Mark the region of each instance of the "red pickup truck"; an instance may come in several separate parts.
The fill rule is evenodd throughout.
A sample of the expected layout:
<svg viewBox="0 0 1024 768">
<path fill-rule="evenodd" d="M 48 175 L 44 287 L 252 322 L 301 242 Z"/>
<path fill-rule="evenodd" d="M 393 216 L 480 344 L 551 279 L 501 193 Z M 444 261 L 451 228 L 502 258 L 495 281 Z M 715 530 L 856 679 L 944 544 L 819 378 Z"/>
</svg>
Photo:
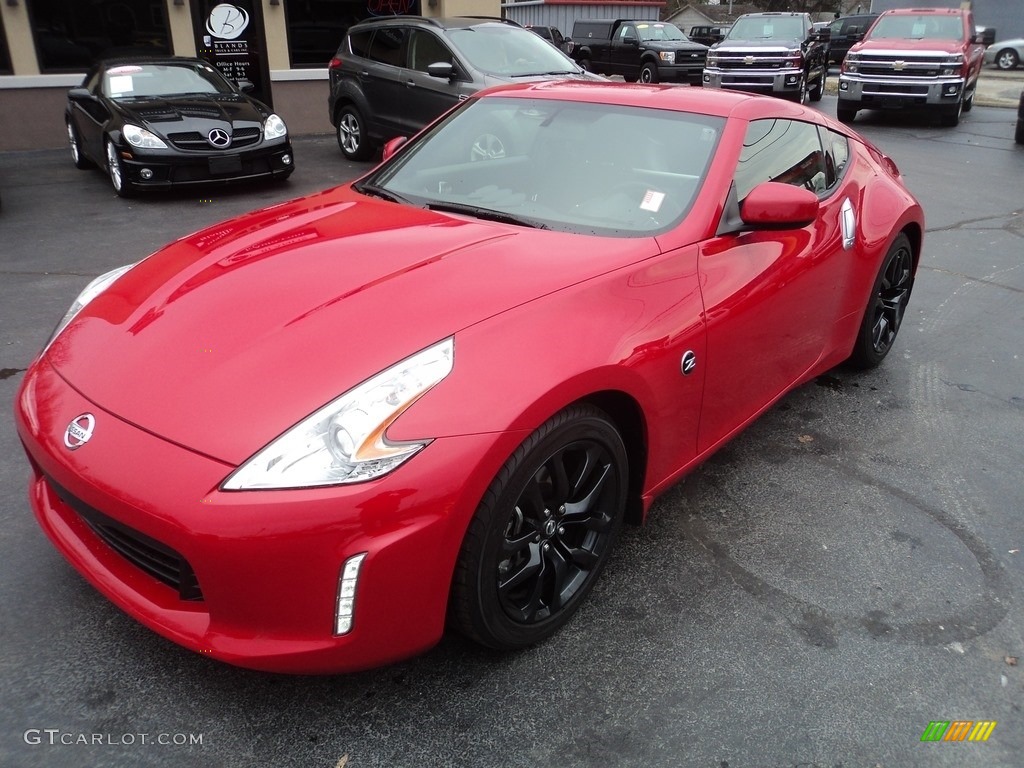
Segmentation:
<svg viewBox="0 0 1024 768">
<path fill-rule="evenodd" d="M 882 13 L 870 28 L 862 41 L 852 47 L 843 62 L 840 75 L 837 115 L 841 122 L 851 123 L 859 109 L 901 109 L 936 111 L 944 125 L 956 126 L 962 113 L 972 109 L 977 80 L 981 70 L 984 48 L 976 31 L 973 16 L 969 10 L 929 8 L 892 10 Z"/>
</svg>

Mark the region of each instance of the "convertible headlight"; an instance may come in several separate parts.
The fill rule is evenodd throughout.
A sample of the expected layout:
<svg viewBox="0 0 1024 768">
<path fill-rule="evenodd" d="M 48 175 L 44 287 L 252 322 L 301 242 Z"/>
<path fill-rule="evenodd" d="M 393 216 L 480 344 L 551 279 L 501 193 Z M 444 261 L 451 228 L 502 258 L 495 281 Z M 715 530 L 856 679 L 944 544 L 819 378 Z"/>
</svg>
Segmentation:
<svg viewBox="0 0 1024 768">
<path fill-rule="evenodd" d="M 264 123 L 264 139 L 267 140 L 278 138 L 286 135 L 287 131 L 285 123 L 280 117 L 275 114 L 271 114 Z"/>
<path fill-rule="evenodd" d="M 447 376 L 453 368 L 454 340 L 449 338 L 402 361 L 369 379 L 317 411 L 262 449 L 225 480 L 221 488 L 225 490 L 277 489 L 346 484 L 371 480 L 393 471 L 427 445 L 430 440 L 402 443 L 389 442 L 385 434 L 388 427 L 418 399 Z"/>
<path fill-rule="evenodd" d="M 147 149 L 166 149 L 167 145 L 163 140 L 151 132 L 138 126 L 130 124 L 125 124 L 122 129 L 122 133 L 128 143 L 135 147 Z"/>
<path fill-rule="evenodd" d="M 44 348 L 44 352 L 57 337 L 82 309 L 98 296 L 122 275 L 135 266 L 137 262 L 132 264 L 119 267 L 104 274 L 92 280 L 74 301 L 54 330 Z"/>
</svg>

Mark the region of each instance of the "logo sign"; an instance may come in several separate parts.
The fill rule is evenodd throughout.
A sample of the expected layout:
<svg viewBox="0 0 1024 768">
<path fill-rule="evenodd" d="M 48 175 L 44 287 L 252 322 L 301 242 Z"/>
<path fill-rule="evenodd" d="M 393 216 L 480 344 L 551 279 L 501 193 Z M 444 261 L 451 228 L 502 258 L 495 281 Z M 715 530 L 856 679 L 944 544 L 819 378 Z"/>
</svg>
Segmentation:
<svg viewBox="0 0 1024 768">
<path fill-rule="evenodd" d="M 231 4 L 224 3 L 216 5 L 210 12 L 206 24 L 206 29 L 212 37 L 224 40 L 234 40 L 241 36 L 249 24 L 249 15 L 245 10 Z"/>
<path fill-rule="evenodd" d="M 231 143 L 231 138 L 223 129 L 215 128 L 208 133 L 208 141 L 214 148 L 227 148 Z"/>
<path fill-rule="evenodd" d="M 907 63 L 903 60 L 895 60 L 893 63 L 893 68 L 897 71 L 902 71 L 905 67 Z"/>
<path fill-rule="evenodd" d="M 688 350 L 682 357 L 681 368 L 683 375 L 689 375 L 695 369 L 697 362 L 696 355 L 692 350 Z"/>
<path fill-rule="evenodd" d="M 69 450 L 73 451 L 79 448 L 90 440 L 93 435 L 95 424 L 95 417 L 90 413 L 86 413 L 78 416 L 70 422 L 64 433 L 64 444 Z"/>
<path fill-rule="evenodd" d="M 931 721 L 921 735 L 920 742 L 960 742 L 965 741 L 984 742 L 988 740 L 997 724 L 997 721 Z"/>
</svg>

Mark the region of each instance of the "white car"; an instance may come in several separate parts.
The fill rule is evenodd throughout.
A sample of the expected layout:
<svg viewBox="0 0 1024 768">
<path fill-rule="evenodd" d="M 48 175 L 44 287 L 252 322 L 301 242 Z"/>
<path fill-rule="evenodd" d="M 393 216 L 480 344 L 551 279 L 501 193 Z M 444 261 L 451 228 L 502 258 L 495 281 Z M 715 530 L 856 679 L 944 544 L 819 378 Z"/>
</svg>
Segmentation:
<svg viewBox="0 0 1024 768">
<path fill-rule="evenodd" d="M 1016 38 L 1002 41 L 998 41 L 987 47 L 984 56 L 984 65 L 994 64 L 999 70 L 1010 70 L 1016 68 L 1024 58 L 1024 38 Z"/>
</svg>

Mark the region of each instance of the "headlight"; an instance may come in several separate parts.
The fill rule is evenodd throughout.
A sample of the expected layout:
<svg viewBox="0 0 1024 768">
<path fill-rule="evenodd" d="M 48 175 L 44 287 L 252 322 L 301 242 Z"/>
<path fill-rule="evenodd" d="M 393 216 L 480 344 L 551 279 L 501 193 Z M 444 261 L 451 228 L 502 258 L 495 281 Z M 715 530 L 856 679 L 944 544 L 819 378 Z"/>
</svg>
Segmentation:
<svg viewBox="0 0 1024 768">
<path fill-rule="evenodd" d="M 667 63 L 675 63 L 675 52 L 671 51 L 667 52 L 660 52 L 659 55 L 660 60 Z"/>
<path fill-rule="evenodd" d="M 706 66 L 711 67 L 718 67 L 718 54 L 709 52 L 706 59 Z"/>
<path fill-rule="evenodd" d="M 841 65 L 841 71 L 854 73 L 858 72 L 860 61 L 860 54 L 849 54 L 848 52 Z"/>
<path fill-rule="evenodd" d="M 44 352 L 57 337 L 82 309 L 98 296 L 122 275 L 136 265 L 135 263 L 122 266 L 108 272 L 92 280 L 74 301 L 54 330 L 44 348 Z"/>
<path fill-rule="evenodd" d="M 221 486 L 225 490 L 275 489 L 336 485 L 367 481 L 391 472 L 429 444 L 430 440 L 404 443 L 390 443 L 385 436 L 387 428 L 419 398 L 448 375 L 453 368 L 454 340 L 449 338 L 412 356 L 376 375 L 325 406 L 270 443 L 226 479 Z"/>
<path fill-rule="evenodd" d="M 122 133 L 126 140 L 134 147 L 149 149 L 163 149 L 167 148 L 166 143 L 156 135 L 149 131 L 140 127 L 130 124 L 125 124 L 122 129 Z"/>
<path fill-rule="evenodd" d="M 278 138 L 286 135 L 287 131 L 285 123 L 280 117 L 275 114 L 271 114 L 264 123 L 263 131 L 265 140 Z"/>
</svg>

